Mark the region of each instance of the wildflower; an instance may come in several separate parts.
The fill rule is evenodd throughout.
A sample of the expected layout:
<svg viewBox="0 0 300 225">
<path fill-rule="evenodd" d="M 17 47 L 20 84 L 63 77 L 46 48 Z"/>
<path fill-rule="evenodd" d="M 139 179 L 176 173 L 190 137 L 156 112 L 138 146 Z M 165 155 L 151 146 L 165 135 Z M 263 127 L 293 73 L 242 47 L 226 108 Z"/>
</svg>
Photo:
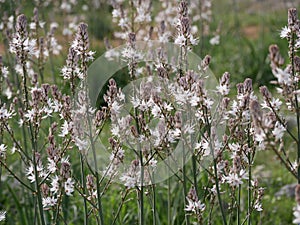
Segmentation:
<svg viewBox="0 0 300 225">
<path fill-rule="evenodd" d="M 297 206 L 293 208 L 293 212 L 294 210 L 293 214 L 295 218 L 294 217 L 293 224 L 300 224 L 300 206 L 298 203 Z"/>
<path fill-rule="evenodd" d="M 282 39 L 287 38 L 289 37 L 291 33 L 291 29 L 289 27 L 285 26 L 286 27 L 283 27 L 280 33 L 280 36 Z"/>
<path fill-rule="evenodd" d="M 56 175 L 52 178 L 50 191 L 54 194 L 56 194 L 59 190 L 60 185 L 59 182 L 59 177 Z"/>
<path fill-rule="evenodd" d="M 27 172 L 26 175 L 29 180 L 31 183 L 35 182 L 34 168 L 32 164 L 27 168 Z"/>
<path fill-rule="evenodd" d="M 220 37 L 221 36 L 217 35 L 213 37 L 209 40 L 209 43 L 212 45 L 219 45 L 220 43 Z"/>
<path fill-rule="evenodd" d="M 57 199 L 53 196 L 51 197 L 46 197 L 42 199 L 42 203 L 44 210 L 48 210 L 50 206 L 51 207 L 52 207 L 56 205 L 57 203 Z"/>
<path fill-rule="evenodd" d="M 53 173 L 57 170 L 55 161 L 49 158 L 48 159 L 48 164 L 47 168 L 50 173 Z"/>
<path fill-rule="evenodd" d="M 73 178 L 68 178 L 64 185 L 66 195 L 71 196 L 72 196 L 72 194 L 74 191 L 74 184 L 75 182 L 71 179 Z"/>
<path fill-rule="evenodd" d="M 195 213 L 198 211 L 202 212 L 203 211 L 205 210 L 205 204 L 202 204 L 200 200 L 198 201 L 192 201 L 191 199 L 187 198 L 188 203 L 185 208 L 184 210 L 187 211 Z"/>
<path fill-rule="evenodd" d="M 58 135 L 61 137 L 66 137 L 64 136 L 68 135 L 69 131 L 69 126 L 67 121 L 64 121 L 64 123 L 61 129 L 62 129 L 61 133 Z"/>
<path fill-rule="evenodd" d="M 200 202 L 202 201 L 198 200 L 198 195 L 197 197 L 196 191 L 194 187 L 192 187 L 189 192 L 186 198 L 188 202 L 184 210 L 190 212 L 194 212 L 192 213 L 198 214 L 204 211 L 206 207 L 204 206 L 206 205 Z"/>
<path fill-rule="evenodd" d="M 284 84 L 288 85 L 292 84 L 292 81 L 290 73 L 286 70 L 288 69 L 283 70 L 279 68 L 277 68 L 273 70 L 272 71 L 274 75 L 277 79 L 280 84 Z"/>
<path fill-rule="evenodd" d="M 14 112 L 13 111 L 9 111 L 4 107 L 6 106 L 4 103 L 3 105 L 0 109 L 0 121 L 4 121 L 9 119 L 13 117 L 12 116 L 14 115 Z"/>
<path fill-rule="evenodd" d="M 7 158 L 6 157 L 6 152 L 7 146 L 6 146 L 3 144 L 1 144 L 0 147 L 0 160 L 3 159 Z"/>
<path fill-rule="evenodd" d="M 194 38 L 193 35 L 190 35 L 190 41 L 191 45 L 195 45 L 194 46 L 198 44 L 199 42 L 198 38 Z"/>
<path fill-rule="evenodd" d="M 0 211 L 0 221 L 4 221 L 6 217 L 6 211 Z"/>
<path fill-rule="evenodd" d="M 257 203 L 254 205 L 254 209 L 259 212 L 263 211 L 262 204 L 261 203 Z"/>
<path fill-rule="evenodd" d="M 79 151 L 82 151 L 87 149 L 88 145 L 88 141 L 86 140 L 81 139 L 77 137 L 76 136 L 74 141 L 76 146 L 78 147 Z"/>
<path fill-rule="evenodd" d="M 248 179 L 248 178 L 246 173 L 247 172 L 242 169 L 238 174 L 236 173 L 229 173 L 229 175 L 224 177 L 225 181 L 233 187 L 240 186 L 238 185 L 243 184 L 243 179 Z"/>
<path fill-rule="evenodd" d="M 135 187 L 136 183 L 136 178 L 128 175 L 129 174 L 123 174 L 120 178 L 121 181 L 125 183 L 123 184 L 129 189 Z"/>
<path fill-rule="evenodd" d="M 186 42 L 186 38 L 182 35 L 180 35 L 182 34 L 178 35 L 174 42 L 176 44 L 180 46 L 181 47 L 185 46 Z"/>
<path fill-rule="evenodd" d="M 278 140 L 282 138 L 284 134 L 284 132 L 286 129 L 278 120 L 275 125 L 274 130 L 273 129 L 272 133 L 275 137 L 275 140 Z"/>
</svg>

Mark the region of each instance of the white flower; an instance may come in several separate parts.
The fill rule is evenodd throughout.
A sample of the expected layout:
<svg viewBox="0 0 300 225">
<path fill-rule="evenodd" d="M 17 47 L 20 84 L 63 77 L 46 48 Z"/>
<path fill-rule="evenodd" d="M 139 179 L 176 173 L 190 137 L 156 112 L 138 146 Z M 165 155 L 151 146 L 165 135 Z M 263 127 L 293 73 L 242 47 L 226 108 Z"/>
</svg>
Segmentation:
<svg viewBox="0 0 300 225">
<path fill-rule="evenodd" d="M 270 102 L 272 106 L 275 110 L 279 110 L 281 105 L 282 105 L 282 102 L 277 98 L 272 98 L 272 101 Z"/>
<path fill-rule="evenodd" d="M 176 44 L 180 46 L 181 47 L 183 47 L 185 44 L 186 40 L 184 36 L 180 34 L 181 35 L 178 35 L 174 42 Z"/>
<path fill-rule="evenodd" d="M 121 28 L 125 28 L 129 25 L 127 25 L 128 22 L 126 18 L 121 18 L 119 21 L 118 26 L 120 26 Z"/>
<path fill-rule="evenodd" d="M 169 38 L 170 34 L 167 32 L 163 33 L 165 34 L 159 35 L 159 42 L 165 43 L 169 42 Z"/>
<path fill-rule="evenodd" d="M 200 98 L 198 96 L 194 95 L 192 97 L 191 95 L 190 102 L 191 106 L 197 106 L 199 104 L 200 100 Z"/>
<path fill-rule="evenodd" d="M 47 167 L 50 173 L 54 173 L 56 170 L 56 166 L 55 161 L 49 158 L 48 159 L 48 167 Z"/>
<path fill-rule="evenodd" d="M 6 217 L 6 211 L 0 211 L 0 221 L 4 221 Z"/>
<path fill-rule="evenodd" d="M 159 117 L 161 112 L 161 110 L 158 105 L 154 104 L 151 108 L 151 112 L 154 117 Z"/>
<path fill-rule="evenodd" d="M 190 212 L 197 213 L 199 211 L 201 212 L 205 210 L 205 204 L 202 204 L 200 200 L 198 201 L 194 201 L 189 198 L 186 198 L 188 202 L 188 203 L 185 208 L 184 210 Z"/>
<path fill-rule="evenodd" d="M 257 133 L 256 131 L 254 137 L 255 141 L 256 141 L 260 143 L 261 143 L 265 140 L 266 136 L 264 132 L 262 130 L 258 130 Z"/>
<path fill-rule="evenodd" d="M 170 112 L 173 108 L 170 102 L 169 104 L 165 102 L 164 101 L 163 108 Z"/>
<path fill-rule="evenodd" d="M 12 117 L 14 114 L 14 112 L 13 111 L 9 111 L 5 108 L 5 104 L 3 104 L 3 105 L 0 109 L 0 121 L 5 120 L 12 118 Z"/>
<path fill-rule="evenodd" d="M 221 85 L 221 84 L 217 86 L 217 91 L 222 95 L 224 95 L 222 96 L 228 95 L 229 91 L 229 86 L 225 84 Z"/>
<path fill-rule="evenodd" d="M 57 201 L 57 199 L 53 196 L 51 197 L 44 197 L 42 200 L 42 204 L 44 209 L 49 209 L 47 208 L 52 207 L 56 205 Z"/>
<path fill-rule="evenodd" d="M 27 111 L 24 115 L 25 119 L 26 117 L 28 122 L 29 120 L 32 124 L 35 114 L 35 109 L 34 108 L 32 109 Z"/>
<path fill-rule="evenodd" d="M 274 110 L 279 110 L 281 105 L 282 105 L 282 103 L 277 97 L 275 100 L 274 96 L 270 102 L 270 104 Z M 264 103 L 262 105 L 263 108 L 267 108 L 270 109 L 270 108 L 265 100 Z"/>
<path fill-rule="evenodd" d="M 59 55 L 61 50 L 62 50 L 62 46 L 58 44 L 57 40 L 53 37 L 51 37 L 50 42 L 51 50 L 54 55 Z"/>
<path fill-rule="evenodd" d="M 32 164 L 26 169 L 27 171 L 26 175 L 28 179 L 29 179 L 31 183 L 35 182 L 34 168 Z"/>
<path fill-rule="evenodd" d="M 88 146 L 88 141 L 86 140 L 82 140 L 76 137 L 74 141 L 76 146 L 77 146 L 80 151 L 86 150 Z"/>
<path fill-rule="evenodd" d="M 291 76 L 287 69 L 283 70 L 279 68 L 277 68 L 273 70 L 272 71 L 274 75 L 277 79 L 279 83 L 284 83 L 282 84 L 290 85 L 292 82 Z"/>
<path fill-rule="evenodd" d="M 62 130 L 60 134 L 58 135 L 61 137 L 65 137 L 69 132 L 69 126 L 67 121 L 64 121 L 64 123 L 62 127 L 61 128 Z"/>
<path fill-rule="evenodd" d="M 224 177 L 225 180 L 230 186 L 235 187 L 241 185 L 239 184 L 243 184 L 243 179 L 248 179 L 247 175 L 245 170 L 242 169 L 239 173 L 240 174 L 234 173 L 229 173 L 229 175 Z"/>
<path fill-rule="evenodd" d="M 279 122 L 277 121 L 275 125 L 274 130 L 273 129 L 272 133 L 275 137 L 275 140 L 278 140 L 282 138 L 284 134 L 285 129 L 286 130 L 284 126 Z"/>
<path fill-rule="evenodd" d="M 71 196 L 72 196 L 72 194 L 74 191 L 74 184 L 75 182 L 71 179 L 73 178 L 68 178 L 67 181 L 66 181 L 64 186 L 66 195 Z"/>
<path fill-rule="evenodd" d="M 214 37 L 210 39 L 209 43 L 212 45 L 219 45 L 220 43 L 220 37 L 221 36 L 218 35 L 214 36 Z"/>
<path fill-rule="evenodd" d="M 261 212 L 263 210 L 262 205 L 261 203 L 257 203 L 254 205 L 254 209 L 259 212 Z"/>
<path fill-rule="evenodd" d="M 13 94 L 10 88 L 9 87 L 5 89 L 7 90 L 4 91 L 4 93 L 7 97 L 7 99 L 11 99 L 12 98 L 12 94 Z"/>
<path fill-rule="evenodd" d="M 6 146 L 3 144 L 1 144 L 0 147 L 0 158 L 5 158 L 6 156 L 6 152 L 7 146 Z"/>
<path fill-rule="evenodd" d="M 121 17 L 121 15 L 122 15 L 120 10 L 118 9 L 113 9 L 112 13 L 112 17 L 115 18 Z"/>
<path fill-rule="evenodd" d="M 290 33 L 291 33 L 291 29 L 289 27 L 285 26 L 286 27 L 283 27 L 280 33 L 280 37 L 282 38 L 286 38 L 289 37 Z"/>
<path fill-rule="evenodd" d="M 7 78 L 9 73 L 8 69 L 9 68 L 4 66 L 1 68 L 2 74 L 2 76 L 5 78 Z"/>
<path fill-rule="evenodd" d="M 295 211 L 293 213 L 294 217 L 295 217 L 293 221 L 294 224 L 299 224 L 300 222 L 300 205 L 298 205 L 292 209 Z"/>
<path fill-rule="evenodd" d="M 203 105 L 205 105 L 208 109 L 212 109 L 211 108 L 214 103 L 215 102 L 211 99 L 208 98 L 204 99 Z"/>
<path fill-rule="evenodd" d="M 198 44 L 199 42 L 198 38 L 194 38 L 193 35 L 190 35 L 190 41 L 191 45 L 195 45 L 194 46 Z"/>
<path fill-rule="evenodd" d="M 58 192 L 59 188 L 59 178 L 57 175 L 52 178 L 50 191 L 54 193 L 54 194 Z"/>
<path fill-rule="evenodd" d="M 121 181 L 125 183 L 124 184 L 127 188 L 131 188 L 135 187 L 136 183 L 137 183 L 135 178 L 126 174 L 123 174 L 120 178 Z"/>
</svg>

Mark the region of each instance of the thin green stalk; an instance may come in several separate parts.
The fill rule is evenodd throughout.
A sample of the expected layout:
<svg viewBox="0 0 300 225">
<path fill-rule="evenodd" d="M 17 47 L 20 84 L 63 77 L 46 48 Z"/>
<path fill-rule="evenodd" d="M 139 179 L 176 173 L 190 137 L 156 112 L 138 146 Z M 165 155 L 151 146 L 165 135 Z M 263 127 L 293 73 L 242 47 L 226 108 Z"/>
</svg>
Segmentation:
<svg viewBox="0 0 300 225">
<path fill-rule="evenodd" d="M 39 184 L 39 178 L 38 174 L 36 158 L 37 149 L 37 137 L 36 139 L 37 134 L 34 131 L 31 122 L 29 125 L 29 130 L 31 139 L 32 155 L 32 161 L 34 169 L 35 181 L 35 191 L 37 196 L 38 206 L 40 217 L 41 223 L 42 225 L 46 225 L 44 217 L 44 213 L 43 209 L 42 198 L 41 192 Z M 25 65 L 25 62 L 21 62 L 22 66 L 23 74 L 23 89 L 24 105 L 25 109 L 28 109 L 28 105 L 29 103 L 27 86 L 26 82 L 27 72 Z M 24 54 L 23 45 L 22 47 L 22 52 L 24 56 Z"/>
<path fill-rule="evenodd" d="M 168 212 L 168 224 L 171 224 L 171 193 L 170 188 L 171 190 L 171 186 L 170 177 L 168 180 L 168 210 L 167 208 Z M 169 169 L 168 167 L 168 171 L 169 173 Z"/>
<path fill-rule="evenodd" d="M 111 225 L 115 225 L 117 219 L 120 213 L 122 207 L 124 203 L 128 193 L 130 192 L 127 190 L 126 191 L 124 196 L 122 196 L 120 205 L 119 206 L 117 212 Z"/>
<path fill-rule="evenodd" d="M 85 194 L 85 186 L 86 188 L 85 180 L 84 165 L 84 161 L 83 157 L 81 153 L 79 153 L 80 155 L 81 172 L 81 180 L 83 192 L 84 196 Z M 84 208 L 84 225 L 87 225 L 88 223 L 88 214 L 87 203 L 86 198 L 83 198 Z"/>
<path fill-rule="evenodd" d="M 156 188 L 154 183 L 152 186 L 153 198 L 152 202 L 153 214 L 153 225 L 156 225 Z"/>
<path fill-rule="evenodd" d="M 94 166 L 95 172 L 96 181 L 97 197 L 98 211 L 98 215 L 100 220 L 100 224 L 103 225 L 104 225 L 104 221 L 102 205 L 101 198 L 100 181 L 99 177 L 97 159 L 96 154 L 96 150 L 92 133 L 92 125 L 88 110 L 87 108 L 87 117 L 89 129 L 89 137 L 91 144 L 93 155 Z M 88 94 L 87 85 L 85 85 L 85 91 L 87 99 L 88 99 Z"/>
<path fill-rule="evenodd" d="M 221 211 L 223 225 L 227 225 L 226 217 L 223 206 L 221 197 L 219 184 L 217 172 L 217 163 L 215 158 L 214 160 L 214 164 L 213 168 L 214 166 L 215 180 L 216 184 L 217 196 L 219 204 Z"/>
<path fill-rule="evenodd" d="M 298 139 L 296 143 L 297 143 L 297 162 L 299 166 L 300 160 L 300 142 L 299 144 L 300 138 L 300 117 L 299 106 L 298 97 L 296 93 L 295 96 L 295 105 L 296 111 L 297 129 L 297 137 Z M 289 56 L 291 63 L 292 76 L 293 78 L 296 76 L 295 69 L 294 56 L 295 58 L 295 45 L 296 35 L 294 31 L 293 30 L 291 37 L 291 38 L 289 41 Z M 298 184 L 300 184 L 300 168 L 298 165 L 297 178 Z M 294 84 L 294 89 L 297 90 L 298 88 L 298 83 L 296 84 Z"/>
<path fill-rule="evenodd" d="M 186 201 L 187 191 L 187 183 L 186 168 L 185 163 L 186 165 L 185 154 L 185 149 L 183 144 L 182 148 L 183 147 L 182 149 L 183 153 L 182 163 L 183 167 L 182 169 L 183 179 L 183 188 L 184 202 Z M 185 215 L 186 225 L 190 225 L 189 215 L 186 212 Z"/>
<path fill-rule="evenodd" d="M 38 206 L 39 212 L 41 223 L 42 225 L 46 225 L 45 221 L 43 208 L 42 201 L 42 197 L 40 188 L 39 184 L 39 180 L 37 167 L 35 154 L 36 152 L 37 151 L 33 150 L 33 162 L 34 168 L 35 180 L 35 184 L 37 199 Z"/>
<path fill-rule="evenodd" d="M 240 211 L 241 213 L 240 209 L 241 197 L 241 185 L 239 185 L 238 188 L 238 195 L 237 210 L 237 225 L 240 225 Z"/>
<path fill-rule="evenodd" d="M 248 214 L 249 216 L 248 221 L 248 225 L 251 225 L 251 210 L 252 202 L 251 204 L 252 198 L 251 200 L 252 194 L 252 188 L 251 184 L 252 176 L 252 165 L 251 152 L 249 151 L 247 156 L 248 160 L 249 167 L 248 172 Z M 251 146 L 250 127 L 250 125 L 248 125 L 247 134 L 247 139 L 248 147 L 250 150 Z"/>
<path fill-rule="evenodd" d="M 17 175 L 12 172 L 14 171 L 11 171 L 7 165 L 3 162 L 2 161 L 1 159 L 0 162 L 0 163 L 10 174 L 12 176 L 23 186 L 25 187 L 32 192 L 34 192 L 34 190 L 20 179 Z"/>
<path fill-rule="evenodd" d="M 209 143 L 212 156 L 213 156 L 213 167 L 215 176 L 215 180 L 217 195 L 218 200 L 219 204 L 221 210 L 222 220 L 223 225 L 227 225 L 226 215 L 225 214 L 223 206 L 220 192 L 219 181 L 217 167 L 217 159 L 215 158 L 214 151 L 212 144 L 211 133 L 211 129 L 210 124 L 208 118 L 207 112 L 205 112 L 205 122 L 208 128 L 207 130 L 208 130 Z"/>
<path fill-rule="evenodd" d="M 144 182 L 143 184 L 144 176 L 144 172 L 143 157 L 141 149 L 139 155 L 139 156 L 141 172 L 140 177 L 140 188 L 138 188 L 138 194 L 139 212 L 139 223 L 140 225 L 144 225 Z"/>
</svg>

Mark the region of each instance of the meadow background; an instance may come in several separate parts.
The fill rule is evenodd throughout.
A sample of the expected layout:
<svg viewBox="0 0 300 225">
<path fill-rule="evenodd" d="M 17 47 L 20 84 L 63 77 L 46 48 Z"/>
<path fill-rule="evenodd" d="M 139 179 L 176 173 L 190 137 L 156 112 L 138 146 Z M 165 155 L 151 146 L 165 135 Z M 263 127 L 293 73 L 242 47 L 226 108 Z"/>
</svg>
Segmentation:
<svg viewBox="0 0 300 225">
<path fill-rule="evenodd" d="M 276 0 L 212 0 L 212 20 L 210 24 L 210 34 L 201 36 L 199 45 L 193 47 L 193 51 L 202 58 L 208 54 L 212 56 L 210 68 L 219 79 L 225 70 L 231 72 L 231 87 L 247 78 L 252 78 L 255 92 L 258 92 L 258 86 L 265 85 L 274 91 L 273 87 L 269 82 L 274 79 L 270 66 L 269 53 L 269 45 L 276 43 L 280 48 L 284 59 L 288 57 L 288 45 L 286 40 L 281 39 L 279 35 L 281 28 L 287 24 L 287 8 L 300 6 L 300 1 Z M 105 42 L 106 37 L 112 46 L 116 47 L 124 42 L 114 37 L 113 33 L 116 28 L 111 16 L 112 8 L 105 1 L 99 0 L 90 1 L 78 0 L 67 15 L 54 5 L 60 5 L 61 1 L 54 1 L 47 7 L 41 7 L 38 12 L 42 21 L 57 22 L 59 26 L 55 33 L 58 42 L 62 47 L 61 54 L 52 58 L 52 63 L 46 62 L 44 81 L 52 84 L 55 78 L 56 83 L 63 91 L 67 92 L 69 87 L 61 77 L 61 70 L 66 60 L 69 46 L 73 39 L 77 28 L 70 28 L 70 35 L 62 35 L 63 28 L 68 25 L 68 19 L 74 17 L 77 22 L 82 21 L 88 24 L 88 29 L 90 41 L 90 49 L 96 52 L 95 59 L 100 56 L 106 51 Z M 261 186 L 265 188 L 263 203 L 263 211 L 255 214 L 252 224 L 292 224 L 293 216 L 295 179 L 285 171 L 273 153 L 269 151 L 262 151 L 257 153 L 253 170 L 253 176 L 258 178 Z M 3 169 L 1 174 L 0 193 L 0 210 L 7 210 L 6 221 L 0 224 L 31 224 L 22 222 L 22 218 L 35 217 L 29 209 L 35 206 L 31 199 L 21 198 L 22 189 L 15 188 L 17 182 Z M 124 191 L 124 186 L 117 184 L 113 184 L 110 194 L 103 197 L 102 204 L 107 221 L 112 221 L 117 212 L 120 213 L 115 224 L 137 224 L 136 208 L 135 193 Z M 158 224 L 167 224 L 170 216 L 173 224 L 181 224 L 185 214 L 182 209 L 183 201 L 179 196 L 182 188 L 173 176 L 167 181 L 157 184 L 158 189 L 157 196 L 168 196 L 172 199 L 172 210 L 168 212 L 166 208 L 167 202 L 161 201 L 157 203 L 158 219 Z M 31 19 L 36 1 L 28 0 L 1 0 L 0 5 L 0 18 L 6 13 L 10 16 L 22 13 Z M 79 199 L 70 209 L 69 224 L 82 224 L 82 204 Z M 8 53 L 7 44 L 4 35 L 0 33 L 0 53 L 3 57 L 3 62 L 8 65 L 14 60 Z M 123 86 L 129 81 L 123 74 L 119 73 L 114 76 L 119 86 Z M 209 44 L 211 39 L 218 28 L 221 42 L 216 45 Z M 120 193 L 127 195 L 124 205 L 118 212 L 120 203 Z M 14 163 L 9 166 L 15 169 L 24 166 L 16 161 L 10 160 Z M 79 173 L 79 164 L 72 164 L 73 174 Z M 151 208 L 146 205 L 145 217 L 151 217 Z M 154 0 L 154 10 L 158 2 Z M 208 178 L 203 175 L 204 182 Z M 221 219 L 216 223 L 221 225 Z M 68 200 L 63 203 L 68 205 Z M 98 9 L 94 4 L 99 5 Z"/>
</svg>

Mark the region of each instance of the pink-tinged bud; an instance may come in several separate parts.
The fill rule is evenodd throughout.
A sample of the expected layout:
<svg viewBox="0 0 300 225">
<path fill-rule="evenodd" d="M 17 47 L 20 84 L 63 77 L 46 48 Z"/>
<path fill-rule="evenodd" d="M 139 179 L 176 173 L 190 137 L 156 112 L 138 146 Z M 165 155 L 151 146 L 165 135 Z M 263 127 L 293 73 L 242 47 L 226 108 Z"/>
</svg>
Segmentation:
<svg viewBox="0 0 300 225">
<path fill-rule="evenodd" d="M 44 182 L 41 186 L 41 191 L 43 196 L 46 197 L 49 195 L 49 188 L 47 184 L 45 183 Z"/>
<path fill-rule="evenodd" d="M 62 162 L 60 171 L 60 175 L 65 179 L 68 179 L 70 177 L 71 173 L 70 168 L 70 164 L 67 162 Z"/>
<path fill-rule="evenodd" d="M 184 0 L 180 2 L 179 5 L 178 11 L 181 16 L 187 16 L 188 14 L 188 5 L 187 1 Z"/>
<path fill-rule="evenodd" d="M 180 129 L 182 125 L 182 116 L 181 112 L 178 112 L 178 110 L 175 114 L 174 118 L 175 122 L 175 128 L 179 128 Z"/>
<path fill-rule="evenodd" d="M 16 30 L 21 36 L 25 36 L 26 38 L 27 34 L 27 19 L 25 15 L 23 14 L 22 14 L 18 16 L 17 19 L 16 26 Z"/>
<path fill-rule="evenodd" d="M 86 180 L 86 182 L 87 190 L 92 191 L 95 187 L 94 177 L 91 175 L 87 175 Z"/>
<path fill-rule="evenodd" d="M 166 78 L 168 77 L 168 73 L 164 67 L 158 67 L 157 69 L 157 73 L 159 77 Z"/>
<path fill-rule="evenodd" d="M 249 78 L 247 78 L 244 82 L 244 92 L 247 93 L 251 93 L 253 91 L 252 80 Z"/>
<path fill-rule="evenodd" d="M 295 8 L 290 8 L 288 11 L 288 25 L 290 28 L 294 28 L 292 27 L 296 24 L 297 20 L 297 9 Z"/>
<path fill-rule="evenodd" d="M 188 17 L 182 17 L 180 21 L 181 23 L 181 27 L 182 33 L 183 35 L 187 35 L 190 34 L 190 22 Z"/>
<path fill-rule="evenodd" d="M 270 100 L 272 97 L 272 96 L 267 87 L 265 86 L 263 86 L 259 88 L 261 93 L 266 100 Z"/>
</svg>

